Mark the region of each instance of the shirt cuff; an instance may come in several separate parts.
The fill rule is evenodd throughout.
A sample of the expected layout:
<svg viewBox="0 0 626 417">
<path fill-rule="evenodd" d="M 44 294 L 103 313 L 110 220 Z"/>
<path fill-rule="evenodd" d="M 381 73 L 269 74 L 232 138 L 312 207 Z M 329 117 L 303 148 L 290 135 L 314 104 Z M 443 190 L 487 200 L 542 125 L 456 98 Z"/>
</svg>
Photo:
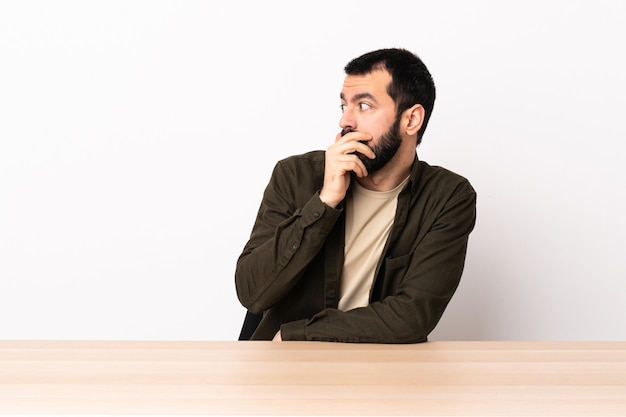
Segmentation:
<svg viewBox="0 0 626 417">
<path fill-rule="evenodd" d="M 305 325 L 308 320 L 304 319 L 287 323 L 281 325 L 280 329 L 281 333 L 281 339 L 284 341 L 306 341 Z"/>
</svg>

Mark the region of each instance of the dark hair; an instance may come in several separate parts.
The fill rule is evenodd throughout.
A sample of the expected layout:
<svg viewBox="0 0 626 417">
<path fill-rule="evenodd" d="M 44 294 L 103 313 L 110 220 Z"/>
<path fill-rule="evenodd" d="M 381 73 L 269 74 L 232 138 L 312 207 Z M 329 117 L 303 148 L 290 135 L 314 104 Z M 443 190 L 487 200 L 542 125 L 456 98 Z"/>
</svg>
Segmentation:
<svg viewBox="0 0 626 417">
<path fill-rule="evenodd" d="M 349 62 L 344 68 L 346 75 L 363 75 L 368 74 L 375 70 L 387 70 L 392 77 L 392 81 L 388 87 L 387 92 L 396 104 L 397 116 L 407 109 L 416 104 L 421 104 L 425 110 L 424 121 L 418 133 L 417 144 L 421 143 L 422 137 L 427 125 L 434 106 L 435 96 L 435 86 L 431 75 L 424 63 L 417 55 L 405 49 L 390 48 L 381 49 L 367 53 Z"/>
</svg>

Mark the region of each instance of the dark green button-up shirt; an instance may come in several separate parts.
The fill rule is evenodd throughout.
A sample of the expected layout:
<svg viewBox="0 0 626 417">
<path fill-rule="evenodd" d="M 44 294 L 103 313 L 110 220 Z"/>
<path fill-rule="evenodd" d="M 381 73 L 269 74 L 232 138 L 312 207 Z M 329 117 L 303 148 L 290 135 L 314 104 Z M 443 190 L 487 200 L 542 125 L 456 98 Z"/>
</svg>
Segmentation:
<svg viewBox="0 0 626 417">
<path fill-rule="evenodd" d="M 337 309 L 344 254 L 344 207 L 330 208 L 318 198 L 323 182 L 325 152 L 314 151 L 287 158 L 277 163 L 265 191 L 251 235 L 237 262 L 235 277 L 236 290 L 242 305 L 254 313 L 263 313 L 263 318 L 252 338 L 258 340 L 271 340 L 280 328 L 282 340 L 302 340 L 380 343 L 412 343 L 425 341 L 439 320 L 456 289 L 462 274 L 469 234 L 473 230 L 476 216 L 476 193 L 466 179 L 444 168 L 431 166 L 415 157 L 409 180 L 399 195 L 394 223 L 377 267 L 368 306 L 343 312 Z"/>
</svg>

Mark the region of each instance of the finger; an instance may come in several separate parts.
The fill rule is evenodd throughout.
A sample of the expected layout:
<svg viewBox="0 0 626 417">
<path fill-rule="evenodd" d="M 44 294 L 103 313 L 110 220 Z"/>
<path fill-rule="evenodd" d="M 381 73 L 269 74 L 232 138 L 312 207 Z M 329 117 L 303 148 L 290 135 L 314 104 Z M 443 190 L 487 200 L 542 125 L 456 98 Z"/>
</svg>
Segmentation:
<svg viewBox="0 0 626 417">
<path fill-rule="evenodd" d="M 336 160 L 335 167 L 340 170 L 342 174 L 350 172 L 353 172 L 359 177 L 367 176 L 367 171 L 364 165 L 357 155 L 351 154 L 343 154 Z"/>
<path fill-rule="evenodd" d="M 368 175 L 367 170 L 361 161 L 357 156 L 357 160 L 353 163 L 351 171 L 360 178 Z"/>
<path fill-rule="evenodd" d="M 373 150 L 366 144 L 361 142 L 357 142 L 355 146 L 355 152 L 357 152 L 366 156 L 371 159 L 375 158 L 376 156 Z"/>
<path fill-rule="evenodd" d="M 337 141 L 342 143 L 346 143 L 351 141 L 355 141 L 366 142 L 372 139 L 372 136 L 366 133 L 362 132 L 353 131 L 339 137 L 341 138 Z M 341 135 L 341 131 L 340 133 L 337 135 Z"/>
<path fill-rule="evenodd" d="M 329 150 L 333 150 L 339 153 L 344 153 L 348 154 L 355 151 L 360 145 L 364 145 L 362 143 L 353 139 L 347 140 L 343 136 L 339 141 L 333 144 L 329 148 Z"/>
<path fill-rule="evenodd" d="M 366 144 L 361 142 L 355 141 L 351 141 L 344 143 L 336 144 L 336 147 L 333 151 L 337 152 L 340 155 L 354 155 L 355 153 L 359 153 L 371 159 L 375 158 L 375 154 L 373 150 Z"/>
</svg>

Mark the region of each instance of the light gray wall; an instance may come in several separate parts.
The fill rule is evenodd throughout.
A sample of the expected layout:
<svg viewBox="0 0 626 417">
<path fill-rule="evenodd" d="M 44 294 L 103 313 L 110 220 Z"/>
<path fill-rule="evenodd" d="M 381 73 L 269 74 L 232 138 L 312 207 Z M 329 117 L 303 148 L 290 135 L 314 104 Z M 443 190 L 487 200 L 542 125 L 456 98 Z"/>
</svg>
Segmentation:
<svg viewBox="0 0 626 417">
<path fill-rule="evenodd" d="M 85 2 L 7 1 L 0 5 L 0 339 L 186 339 L 231 340 L 237 337 L 244 311 L 236 299 L 233 281 L 234 263 L 247 238 L 263 191 L 275 161 L 290 154 L 328 147 L 337 131 L 343 65 L 351 58 L 378 47 L 401 46 L 417 52 L 431 69 L 439 90 L 435 111 L 418 154 L 432 164 L 443 165 L 469 178 L 479 193 L 477 226 L 471 238 L 463 281 L 432 339 L 626 339 L 625 166 L 626 63 L 624 50 L 626 3 L 615 1 L 544 1 L 460 1 L 204 2 L 128 1 Z"/>
</svg>

